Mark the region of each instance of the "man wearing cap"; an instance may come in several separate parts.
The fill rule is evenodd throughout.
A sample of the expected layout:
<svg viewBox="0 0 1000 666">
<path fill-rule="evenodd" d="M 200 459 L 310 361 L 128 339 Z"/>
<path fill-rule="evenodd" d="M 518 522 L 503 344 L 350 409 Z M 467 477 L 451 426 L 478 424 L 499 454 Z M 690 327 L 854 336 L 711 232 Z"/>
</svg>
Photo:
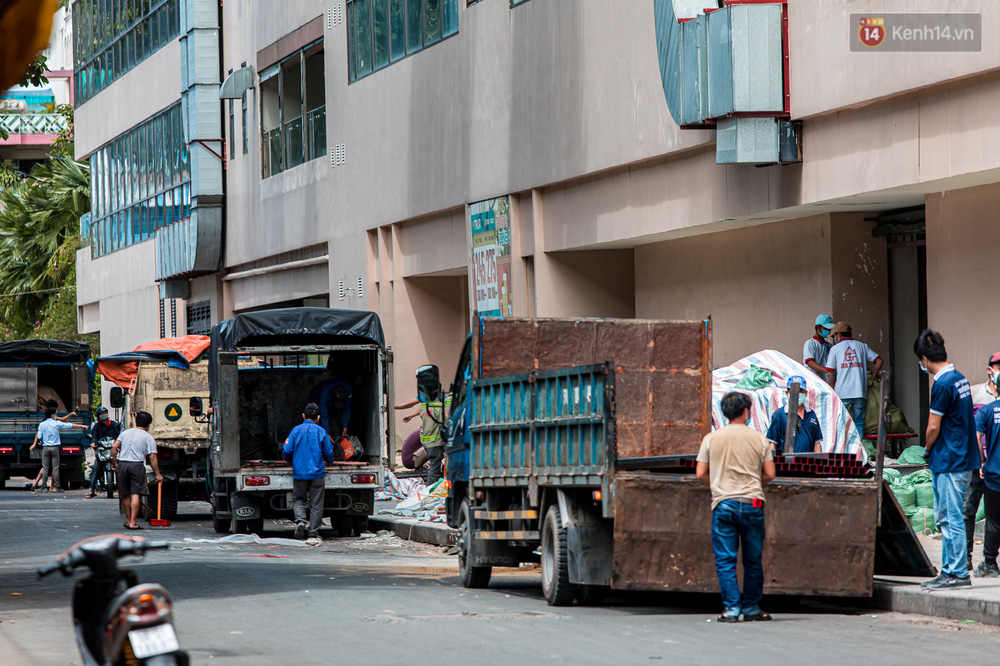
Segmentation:
<svg viewBox="0 0 1000 666">
<path fill-rule="evenodd" d="M 851 326 L 845 322 L 838 322 L 832 329 L 834 344 L 826 360 L 826 371 L 829 377 L 828 382 L 835 390 L 849 411 L 860 436 L 864 436 L 867 388 L 868 390 L 867 367 L 869 361 L 873 366 L 873 376 L 878 376 L 884 361 L 867 344 L 853 339 Z"/>
<path fill-rule="evenodd" d="M 973 470 L 966 490 L 963 511 L 965 515 L 965 547 L 969 558 L 965 568 L 972 571 L 972 554 L 976 530 L 976 514 L 979 510 L 979 503 L 985 501 L 987 514 L 986 529 L 993 532 L 1000 530 L 1000 493 L 986 493 L 986 486 L 990 484 L 1000 489 L 1000 452 L 996 451 L 1000 442 L 1000 399 L 1000 391 L 997 386 L 1000 382 L 1000 351 L 986 359 L 986 383 L 972 386 L 972 411 L 976 418 L 976 441 L 983 464 L 979 471 Z M 980 578 L 994 578 L 1000 574 L 996 564 L 996 541 L 992 542 L 992 559 L 987 544 L 991 539 L 983 539 L 983 563 L 976 568 L 975 575 Z M 986 482 L 987 466 L 997 469 L 991 475 L 992 482 Z M 993 528 L 990 530 L 990 516 L 993 516 Z"/>
<path fill-rule="evenodd" d="M 113 441 L 117 439 L 121 431 L 119 422 L 111 421 L 107 407 L 101 406 L 96 413 L 96 421 L 92 427 L 90 440 L 91 448 L 97 453 L 99 442 L 108 437 Z M 105 473 L 105 462 L 99 455 L 95 455 L 95 462 L 91 472 L 90 493 L 84 497 L 88 499 L 95 497 L 98 480 L 102 479 Z"/>
<path fill-rule="evenodd" d="M 825 364 L 831 347 L 825 339 L 829 336 L 834 323 L 830 315 L 822 314 L 815 319 L 814 335 L 804 343 L 803 352 L 803 363 L 820 379 L 827 380 L 827 374 Z"/>
<path fill-rule="evenodd" d="M 295 538 L 302 540 L 307 534 L 310 539 L 319 539 L 319 529 L 322 523 L 324 506 L 326 464 L 335 462 L 332 440 L 324 428 L 319 425 L 320 413 L 319 406 L 311 402 L 303 410 L 303 422 L 291 431 L 283 447 L 283 459 L 293 465 L 293 511 L 296 524 Z M 309 506 L 308 514 L 306 508 L 307 497 Z"/>
<path fill-rule="evenodd" d="M 799 423 L 792 452 L 799 453 L 822 452 L 822 440 L 823 436 L 817 416 L 814 411 L 806 409 L 807 399 L 806 383 L 804 377 L 797 375 L 789 377 L 786 386 L 789 392 L 793 384 L 797 383 L 800 388 L 798 406 L 797 410 Z M 785 448 L 788 416 L 785 407 L 780 407 L 773 412 L 766 437 L 778 453 L 783 453 Z"/>
</svg>

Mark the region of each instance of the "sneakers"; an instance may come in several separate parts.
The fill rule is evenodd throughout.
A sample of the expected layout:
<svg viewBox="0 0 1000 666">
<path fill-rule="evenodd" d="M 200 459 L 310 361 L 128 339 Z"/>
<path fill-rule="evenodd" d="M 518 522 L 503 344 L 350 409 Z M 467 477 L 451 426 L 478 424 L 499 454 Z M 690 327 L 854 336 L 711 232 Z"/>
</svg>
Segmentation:
<svg viewBox="0 0 1000 666">
<path fill-rule="evenodd" d="M 971 586 L 971 577 L 967 576 L 962 578 L 946 574 L 938 574 L 940 575 L 931 580 L 921 584 L 921 588 L 929 591 L 940 590 L 945 590 Z"/>
<path fill-rule="evenodd" d="M 298 540 L 303 540 L 306 536 L 306 524 L 303 522 L 298 522 L 295 527 L 294 538 Z"/>
<path fill-rule="evenodd" d="M 991 564 L 984 561 L 974 570 L 973 575 L 979 578 L 989 578 L 1000 577 L 1000 567 L 995 563 Z"/>
</svg>

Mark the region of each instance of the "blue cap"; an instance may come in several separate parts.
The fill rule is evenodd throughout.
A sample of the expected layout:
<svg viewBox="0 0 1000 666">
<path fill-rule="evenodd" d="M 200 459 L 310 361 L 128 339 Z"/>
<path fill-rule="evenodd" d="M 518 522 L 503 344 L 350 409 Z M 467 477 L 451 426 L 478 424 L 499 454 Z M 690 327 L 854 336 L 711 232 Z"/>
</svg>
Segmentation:
<svg viewBox="0 0 1000 666">
<path fill-rule="evenodd" d="M 798 383 L 801 391 L 806 390 L 806 381 L 804 377 L 798 375 L 794 375 L 789 377 L 786 383 L 786 389 L 790 390 L 792 383 Z"/>
<path fill-rule="evenodd" d="M 834 323 L 831 316 L 827 314 L 822 314 L 816 317 L 815 324 L 817 326 L 821 326 L 826 329 L 833 329 Z"/>
</svg>

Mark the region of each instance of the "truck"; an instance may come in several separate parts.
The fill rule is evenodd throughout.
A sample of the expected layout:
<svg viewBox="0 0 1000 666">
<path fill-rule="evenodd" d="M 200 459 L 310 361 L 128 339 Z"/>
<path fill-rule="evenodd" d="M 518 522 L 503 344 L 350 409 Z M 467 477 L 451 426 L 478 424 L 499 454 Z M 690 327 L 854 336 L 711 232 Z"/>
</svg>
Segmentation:
<svg viewBox="0 0 1000 666">
<path fill-rule="evenodd" d="M 711 426 L 711 321 L 679 322 L 600 319 L 560 320 L 478 319 L 465 345 L 452 386 L 453 410 L 447 429 L 447 521 L 458 530 L 458 558 L 462 584 L 474 588 L 488 586 L 494 567 L 516 567 L 525 562 L 540 562 L 542 592 L 550 605 L 598 603 L 611 590 L 714 592 L 718 590 L 711 549 L 710 492 L 694 476 L 694 456 Z M 873 574 L 933 575 L 933 568 L 888 489 L 870 477 L 869 469 L 846 454 L 812 454 L 779 460 L 779 477 L 766 488 L 765 594 L 863 597 L 872 595 Z"/>
<path fill-rule="evenodd" d="M 324 514 L 342 537 L 363 532 L 374 509 L 374 493 L 385 481 L 384 459 L 393 435 L 392 406 L 392 352 L 386 346 L 380 321 L 374 312 L 302 307 L 239 314 L 212 327 L 209 357 L 209 376 L 212 419 L 209 464 L 213 527 L 218 533 L 261 533 L 266 518 L 292 518 L 292 467 L 282 459 L 282 447 L 292 429 L 303 421 L 303 412 L 314 389 L 325 380 L 347 381 L 352 390 L 348 433 L 362 450 L 360 459 L 333 463 L 326 467 Z"/>
<path fill-rule="evenodd" d="M 175 519 L 179 501 L 210 501 L 208 477 L 209 416 L 207 412 L 209 389 L 207 353 L 209 337 L 192 335 L 179 338 L 166 338 L 143 344 L 132 351 L 99 358 L 96 366 L 99 373 L 116 384 L 110 400 L 112 406 L 124 409 L 123 429 L 132 426 L 137 412 L 144 411 L 153 417 L 149 430 L 156 442 L 159 468 L 164 478 L 161 505 L 157 507 L 157 495 L 144 508 L 144 514 L 155 517 L 158 509 L 163 519 Z"/>
<path fill-rule="evenodd" d="M 46 401 L 56 400 L 58 417 L 77 412 L 68 422 L 90 426 L 91 391 L 93 386 L 92 374 L 87 364 L 91 354 L 90 346 L 85 342 L 30 339 L 0 343 L 0 488 L 9 478 L 20 476 L 34 478 L 41 467 L 41 449 L 29 450 L 40 422 L 44 419 Z M 60 482 L 64 488 L 74 489 L 82 486 L 84 479 L 83 469 L 84 453 L 90 441 L 87 430 L 74 429 L 61 431 Z"/>
</svg>

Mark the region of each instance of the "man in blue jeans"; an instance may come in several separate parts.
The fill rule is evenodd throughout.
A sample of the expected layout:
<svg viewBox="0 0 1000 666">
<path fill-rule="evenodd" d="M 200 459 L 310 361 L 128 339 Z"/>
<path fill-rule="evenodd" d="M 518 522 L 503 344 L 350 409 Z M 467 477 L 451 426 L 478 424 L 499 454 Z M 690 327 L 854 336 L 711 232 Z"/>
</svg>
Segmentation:
<svg viewBox="0 0 1000 666">
<path fill-rule="evenodd" d="M 697 458 L 696 477 L 712 491 L 712 540 L 717 573 L 724 610 L 717 620 L 721 622 L 737 622 L 742 614 L 743 621 L 768 621 L 772 617 L 758 608 L 763 592 L 762 548 L 765 535 L 763 486 L 775 478 L 775 469 L 770 444 L 762 435 L 746 425 L 751 416 L 752 400 L 745 393 L 731 392 L 722 398 L 721 409 L 730 424 L 704 437 Z M 744 572 L 744 589 L 741 597 L 736 571 L 737 552 L 741 547 Z"/>
<path fill-rule="evenodd" d="M 935 521 L 942 534 L 942 569 L 938 576 L 921 584 L 923 588 L 929 590 L 949 589 L 972 585 L 967 567 L 966 530 L 963 513 L 963 505 L 971 471 L 980 469 L 980 458 L 976 441 L 976 430 L 970 384 L 948 361 L 942 335 L 926 328 L 913 344 L 922 371 L 933 376 L 924 457 L 928 461 L 932 476 L 935 509 Z"/>
</svg>

